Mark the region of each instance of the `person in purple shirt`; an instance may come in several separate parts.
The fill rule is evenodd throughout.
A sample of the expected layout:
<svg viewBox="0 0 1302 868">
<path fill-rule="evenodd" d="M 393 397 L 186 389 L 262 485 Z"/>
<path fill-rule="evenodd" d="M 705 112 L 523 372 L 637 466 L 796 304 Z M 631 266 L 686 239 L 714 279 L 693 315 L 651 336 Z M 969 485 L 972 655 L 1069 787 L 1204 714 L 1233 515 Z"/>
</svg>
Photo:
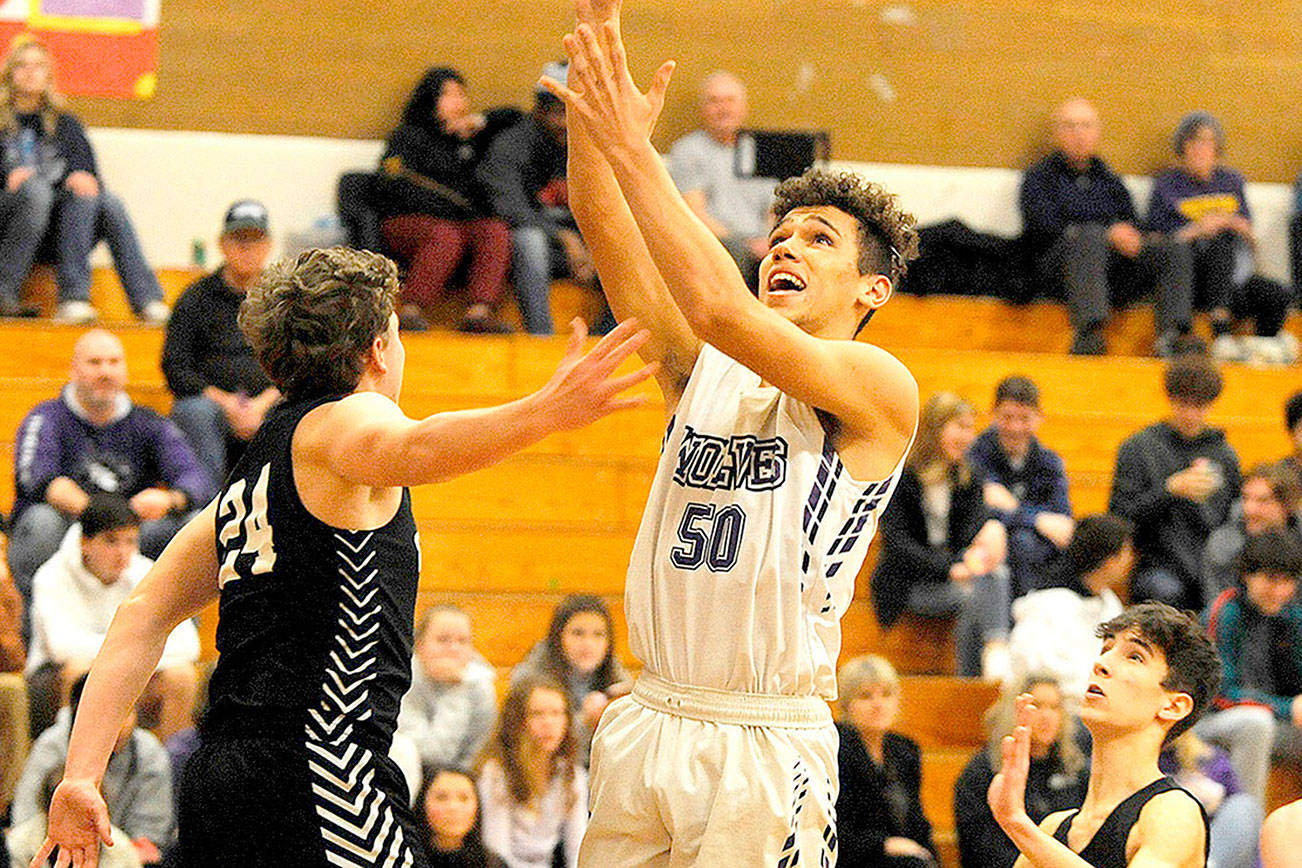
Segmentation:
<svg viewBox="0 0 1302 868">
<path fill-rule="evenodd" d="M 1287 288 L 1264 281 L 1250 281 L 1254 269 L 1253 250 L 1255 239 L 1252 217 L 1244 195 L 1244 176 L 1220 164 L 1226 133 L 1214 115 L 1197 110 L 1182 117 L 1171 141 L 1179 164 L 1156 175 L 1147 216 L 1147 229 L 1188 244 L 1193 254 L 1193 302 L 1198 309 L 1209 311 L 1214 336 L 1213 355 L 1224 358 L 1237 358 L 1240 353 L 1232 332 L 1235 319 L 1252 320 L 1259 336 L 1274 336 L 1279 332 L 1291 300 Z"/>
<path fill-rule="evenodd" d="M 73 347 L 70 381 L 59 397 L 38 404 L 21 422 L 15 444 L 15 502 L 11 520 L 7 559 L 16 585 L 30 604 L 32 579 L 38 567 L 53 555 L 71 523 L 76 520 L 94 492 L 122 494 L 141 518 L 140 551 L 149 558 L 156 558 L 190 513 L 202 507 L 214 493 L 214 485 L 179 428 L 150 409 L 134 405 L 124 390 L 127 374 L 124 346 L 114 335 L 99 329 L 86 332 Z"/>
<path fill-rule="evenodd" d="M 1190 332 L 1192 269 L 1188 248 L 1156 234 L 1140 232 L 1132 199 L 1122 180 L 1098 154 L 1102 130 L 1098 113 L 1088 101 L 1077 98 L 1066 101 L 1057 108 L 1053 123 L 1055 151 L 1025 171 L 1019 198 L 1024 227 L 1024 241 L 1031 255 L 1038 281 L 1065 294 L 1075 335 L 1071 349 L 1072 354 L 1102 354 L 1107 350 L 1102 330 L 1112 306 L 1130 301 L 1150 287 L 1156 294 L 1157 354 L 1172 355 L 1180 338 Z"/>
</svg>

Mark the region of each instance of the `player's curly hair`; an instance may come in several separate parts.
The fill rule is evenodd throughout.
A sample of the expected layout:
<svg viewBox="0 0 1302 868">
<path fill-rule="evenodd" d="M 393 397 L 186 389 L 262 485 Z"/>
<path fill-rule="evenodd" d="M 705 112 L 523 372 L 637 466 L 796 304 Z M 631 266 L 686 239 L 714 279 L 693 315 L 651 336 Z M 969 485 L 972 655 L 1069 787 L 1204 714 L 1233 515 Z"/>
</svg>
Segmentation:
<svg viewBox="0 0 1302 868">
<path fill-rule="evenodd" d="M 832 172 L 811 168 L 799 176 L 786 179 L 777 187 L 772 211 L 778 223 L 793 209 L 804 207 L 829 206 L 838 208 L 856 219 L 859 227 L 859 270 L 861 274 L 874 273 L 885 274 L 895 286 L 907 270 L 908 263 L 918 256 L 918 236 L 915 228 L 915 217 L 900 207 L 897 197 L 876 183 L 870 182 L 851 172 Z"/>
<path fill-rule="evenodd" d="M 345 248 L 312 249 L 274 264 L 245 296 L 237 320 L 260 363 L 278 389 L 292 400 L 349 393 L 356 388 L 364 367 L 364 358 L 375 338 L 386 334 L 399 286 L 397 266 L 389 259 L 376 253 Z"/>
</svg>

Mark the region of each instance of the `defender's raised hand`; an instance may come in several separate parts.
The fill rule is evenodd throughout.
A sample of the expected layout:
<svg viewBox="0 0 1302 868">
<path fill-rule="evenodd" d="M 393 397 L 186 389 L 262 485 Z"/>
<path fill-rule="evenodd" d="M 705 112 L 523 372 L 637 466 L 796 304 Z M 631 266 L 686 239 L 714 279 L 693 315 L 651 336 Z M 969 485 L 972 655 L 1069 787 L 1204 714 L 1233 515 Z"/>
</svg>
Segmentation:
<svg viewBox="0 0 1302 868">
<path fill-rule="evenodd" d="M 550 380 L 537 394 L 542 400 L 543 412 L 548 412 L 552 430 L 564 430 L 582 427 L 610 413 L 642 405 L 645 397 L 623 395 L 627 390 L 653 376 L 659 367 L 653 363 L 627 375 L 613 376 L 618 366 L 643 346 L 650 335 L 632 318 L 622 323 L 604 337 L 585 355 L 583 349 L 587 333 L 584 323 L 576 318 L 572 323 L 573 331 L 564 357 Z"/>
<path fill-rule="evenodd" d="M 622 149 L 647 145 L 664 104 L 665 95 L 674 66 L 672 60 L 663 64 L 655 74 L 647 92 L 640 91 L 630 76 L 617 20 L 606 20 L 598 25 L 579 23 L 574 34 L 567 34 L 563 41 L 570 60 L 570 87 L 546 76 L 541 81 L 543 86 L 564 102 L 603 153 L 611 158 Z"/>
</svg>

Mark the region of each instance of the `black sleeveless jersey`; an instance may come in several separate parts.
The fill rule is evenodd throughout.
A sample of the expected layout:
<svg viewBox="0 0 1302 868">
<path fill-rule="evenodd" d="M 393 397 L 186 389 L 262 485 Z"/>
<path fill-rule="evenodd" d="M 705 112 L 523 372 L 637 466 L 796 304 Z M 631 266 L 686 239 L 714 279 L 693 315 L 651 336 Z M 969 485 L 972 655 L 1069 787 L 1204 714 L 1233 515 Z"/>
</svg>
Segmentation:
<svg viewBox="0 0 1302 868">
<path fill-rule="evenodd" d="M 1123 801 L 1111 812 L 1079 855 L 1087 863 L 1098 868 L 1126 868 L 1127 862 L 1126 854 L 1128 835 L 1137 821 L 1144 806 L 1155 796 L 1173 790 L 1182 791 L 1198 805 L 1204 826 L 1204 866 L 1209 852 L 1210 830 L 1207 815 L 1195 797 L 1168 777 L 1163 777 L 1156 780 L 1137 791 Z M 1054 834 L 1055 839 L 1066 845 L 1072 822 L 1079 811 L 1074 811 L 1059 824 Z"/>
<path fill-rule="evenodd" d="M 309 513 L 297 494 L 290 446 L 296 426 L 309 411 L 338 397 L 286 403 L 271 409 L 220 494 L 215 527 L 221 592 L 216 643 L 220 656 L 210 683 L 210 707 L 204 733 L 282 733 L 320 744 L 359 743 L 385 752 L 391 741 L 402 696 L 410 686 L 413 618 L 419 571 L 419 550 L 409 493 L 404 490 L 398 512 L 386 525 L 373 531 L 332 528 Z"/>
</svg>

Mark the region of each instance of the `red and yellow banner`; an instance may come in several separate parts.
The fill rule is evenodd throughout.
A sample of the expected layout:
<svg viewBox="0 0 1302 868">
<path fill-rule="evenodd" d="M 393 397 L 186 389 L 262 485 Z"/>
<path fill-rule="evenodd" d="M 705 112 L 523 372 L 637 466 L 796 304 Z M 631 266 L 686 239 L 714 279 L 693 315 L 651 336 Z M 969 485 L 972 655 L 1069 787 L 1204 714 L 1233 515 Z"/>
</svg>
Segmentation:
<svg viewBox="0 0 1302 868">
<path fill-rule="evenodd" d="M 76 95 L 144 99 L 151 97 L 156 85 L 158 24 L 160 0 L 0 0 L 0 39 L 7 45 L 22 34 L 31 34 L 47 45 L 55 56 L 58 87 L 62 92 Z"/>
</svg>

